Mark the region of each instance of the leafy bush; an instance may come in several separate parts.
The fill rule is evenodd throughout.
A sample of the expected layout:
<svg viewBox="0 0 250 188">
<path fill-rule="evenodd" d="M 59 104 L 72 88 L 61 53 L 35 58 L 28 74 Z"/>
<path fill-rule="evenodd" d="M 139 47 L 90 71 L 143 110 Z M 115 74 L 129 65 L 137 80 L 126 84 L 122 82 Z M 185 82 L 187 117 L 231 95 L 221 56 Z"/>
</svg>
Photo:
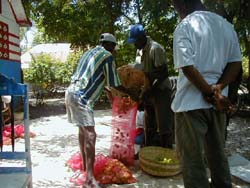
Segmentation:
<svg viewBox="0 0 250 188">
<path fill-rule="evenodd" d="M 38 87 L 45 90 L 51 90 L 56 80 L 54 72 L 55 72 L 54 60 L 48 55 L 43 55 L 45 54 L 35 57 L 34 56 L 29 68 L 30 69 L 25 69 L 24 72 L 24 81 L 29 83 L 32 84 L 33 87 Z"/>
<path fill-rule="evenodd" d="M 243 79 L 246 80 L 249 74 L 248 70 L 249 70 L 248 66 L 249 64 L 248 63 L 249 59 L 248 61 L 247 57 L 243 56 L 242 63 L 243 61 Z"/>
<path fill-rule="evenodd" d="M 56 83 L 57 85 L 61 87 L 67 87 L 69 84 L 72 76 L 76 68 L 81 55 L 82 55 L 82 51 L 77 51 L 70 53 L 70 54 L 66 62 L 58 62 L 56 66 L 59 68 L 55 71 Z"/>
<path fill-rule="evenodd" d="M 69 84 L 72 76 L 76 68 L 81 55 L 82 55 L 83 51 L 79 50 L 75 50 L 74 52 L 71 52 L 66 62 L 62 62 L 58 60 L 54 59 L 54 58 L 47 54 L 43 54 L 36 56 L 34 56 L 29 69 L 24 69 L 24 81 L 30 84 L 34 95 L 39 99 L 46 97 L 53 97 L 58 96 L 58 90 L 63 91 Z M 132 60 L 128 54 L 132 52 L 135 56 L 135 50 L 131 44 L 128 48 L 121 48 L 115 56 L 115 60 L 117 67 L 134 62 L 134 57 Z M 176 73 L 171 64 L 169 66 L 169 71 L 170 75 L 175 75 Z M 100 98 L 100 101 L 107 101 L 106 94 L 103 92 Z"/>
<path fill-rule="evenodd" d="M 29 68 L 24 70 L 24 81 L 28 83 L 32 86 L 33 93 L 37 96 L 38 93 L 42 93 L 44 95 L 45 93 L 50 96 L 53 96 L 56 92 L 57 94 L 58 89 L 65 88 L 70 83 L 70 79 L 77 65 L 79 59 L 82 52 L 78 51 L 79 52 L 74 52 L 70 54 L 67 61 L 63 62 L 53 59 L 50 55 L 46 54 L 42 54 L 34 57 L 31 63 Z"/>
</svg>

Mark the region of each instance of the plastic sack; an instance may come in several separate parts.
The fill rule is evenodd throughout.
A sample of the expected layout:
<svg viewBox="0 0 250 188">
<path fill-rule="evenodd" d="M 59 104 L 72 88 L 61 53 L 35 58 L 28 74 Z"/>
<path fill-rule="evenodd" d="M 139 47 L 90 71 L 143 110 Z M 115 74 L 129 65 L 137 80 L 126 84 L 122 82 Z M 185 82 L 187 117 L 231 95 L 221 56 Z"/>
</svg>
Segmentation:
<svg viewBox="0 0 250 188">
<path fill-rule="evenodd" d="M 130 170 L 122 163 L 119 160 L 111 158 L 112 157 L 105 156 L 102 154 L 98 154 L 95 156 L 94 171 L 94 175 L 99 184 L 127 184 L 134 183 L 137 181 L 133 176 Z M 72 176 L 69 180 L 72 183 L 78 186 L 82 185 L 86 180 L 86 172 L 82 171 L 82 159 L 80 154 L 79 152 L 75 154 L 71 156 L 71 157 L 66 163 L 76 174 Z"/>
<path fill-rule="evenodd" d="M 127 97 L 114 97 L 112 105 L 112 132 L 111 139 L 110 156 L 113 158 L 117 159 L 126 165 L 133 165 L 134 163 L 134 144 L 136 124 L 137 103 L 136 103 L 129 98 Z"/>
<path fill-rule="evenodd" d="M 95 156 L 94 171 L 94 175 L 95 177 L 102 173 L 104 170 L 105 166 L 107 163 L 111 158 L 103 155 L 104 154 L 98 154 Z"/>
<path fill-rule="evenodd" d="M 11 143 L 11 141 L 9 141 L 11 137 L 11 126 L 4 126 L 3 129 L 3 142 L 4 140 L 3 144 L 6 145 L 10 145 Z M 24 125 L 20 124 L 21 125 L 15 125 L 14 128 L 14 134 L 15 138 L 24 138 L 24 136 L 25 130 Z M 30 136 L 31 138 L 35 137 L 35 133 L 31 132 L 30 131 Z"/>
<path fill-rule="evenodd" d="M 79 171 L 83 170 L 83 167 L 82 160 L 80 152 L 78 152 L 73 155 L 71 157 L 66 163 L 66 165 L 74 171 L 81 170 Z"/>
<path fill-rule="evenodd" d="M 116 159 L 108 158 L 103 169 L 100 173 L 95 175 L 96 180 L 101 184 L 128 184 L 135 183 L 136 181 L 131 172 L 125 165 L 118 160 Z"/>
<path fill-rule="evenodd" d="M 67 160 L 66 165 L 70 168 L 75 172 L 76 171 L 83 171 L 83 167 L 82 158 L 80 152 L 76 152 L 78 153 L 73 154 L 70 159 Z M 106 163 L 110 158 L 105 156 L 102 154 L 97 154 L 95 157 L 94 169 L 94 173 L 95 175 L 100 174 L 103 170 L 106 164 Z"/>
</svg>

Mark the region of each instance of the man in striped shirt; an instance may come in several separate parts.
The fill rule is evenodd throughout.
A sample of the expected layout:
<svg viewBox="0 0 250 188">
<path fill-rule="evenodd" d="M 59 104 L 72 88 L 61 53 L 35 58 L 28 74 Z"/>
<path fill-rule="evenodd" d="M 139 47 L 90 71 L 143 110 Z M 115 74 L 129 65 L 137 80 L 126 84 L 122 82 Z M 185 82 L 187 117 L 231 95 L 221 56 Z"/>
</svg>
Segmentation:
<svg viewBox="0 0 250 188">
<path fill-rule="evenodd" d="M 82 188 L 98 188 L 99 186 L 96 181 L 93 174 L 93 169 L 95 157 L 95 152 L 96 134 L 94 126 L 95 124 L 94 119 L 93 108 L 95 103 L 98 99 L 103 91 L 105 85 L 115 88 L 126 93 L 126 89 L 121 85 L 113 60 L 112 52 L 114 51 L 116 44 L 116 38 L 112 34 L 108 33 L 103 33 L 100 37 L 100 44 L 93 48 L 85 52 L 82 56 L 79 61 L 78 67 L 72 77 L 71 83 L 66 92 L 66 107 L 69 121 L 75 124 L 79 127 L 79 145 L 83 160 L 83 168 L 86 173 L 86 181 Z"/>
</svg>

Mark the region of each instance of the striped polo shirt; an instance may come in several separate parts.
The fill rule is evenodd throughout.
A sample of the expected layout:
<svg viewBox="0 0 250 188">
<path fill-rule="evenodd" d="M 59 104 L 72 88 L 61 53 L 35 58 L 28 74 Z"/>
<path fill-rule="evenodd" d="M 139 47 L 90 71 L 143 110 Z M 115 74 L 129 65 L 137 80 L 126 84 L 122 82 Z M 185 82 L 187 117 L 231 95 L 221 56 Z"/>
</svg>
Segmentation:
<svg viewBox="0 0 250 188">
<path fill-rule="evenodd" d="M 84 105 L 88 105 L 92 109 L 93 109 L 95 101 L 97 101 L 101 94 L 105 85 L 112 87 L 121 85 L 114 62 L 113 61 L 113 57 L 111 53 L 101 46 L 96 46 L 96 47 L 85 52 L 80 59 L 76 70 L 72 77 L 71 82 L 74 86 L 74 92 L 79 95 L 81 101 Z"/>
</svg>

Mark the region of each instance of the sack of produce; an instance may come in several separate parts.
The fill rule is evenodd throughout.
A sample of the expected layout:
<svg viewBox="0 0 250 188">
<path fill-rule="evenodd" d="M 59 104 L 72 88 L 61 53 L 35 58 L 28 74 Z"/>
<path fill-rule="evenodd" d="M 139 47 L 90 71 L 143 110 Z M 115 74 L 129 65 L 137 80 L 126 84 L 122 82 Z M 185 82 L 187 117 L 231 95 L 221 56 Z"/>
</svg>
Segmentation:
<svg viewBox="0 0 250 188">
<path fill-rule="evenodd" d="M 131 172 L 123 163 L 116 159 L 110 158 L 111 157 L 100 156 L 100 158 L 98 161 L 98 156 L 96 157 L 95 168 L 95 177 L 97 181 L 101 184 L 128 184 L 135 183 L 136 181 Z M 97 166 L 100 164 L 100 165 L 98 168 Z"/>
<path fill-rule="evenodd" d="M 139 97 L 141 89 L 144 84 L 144 73 L 141 71 L 137 69 L 133 68 L 133 66 L 129 65 L 123 65 L 117 69 L 120 80 L 123 86 L 130 90 L 130 92 L 134 93 L 134 97 L 135 96 Z M 114 97 L 115 96 L 123 96 L 124 94 L 112 88 L 111 91 Z"/>
<path fill-rule="evenodd" d="M 123 66 L 122 66 L 117 69 L 122 85 L 127 88 L 134 88 L 132 87 L 138 88 L 142 87 L 144 83 L 144 73 L 140 70 L 138 70 L 134 68 L 130 65 L 125 65 Z"/>
<path fill-rule="evenodd" d="M 126 98 L 114 97 L 112 105 L 112 131 L 111 140 L 110 155 L 111 157 L 119 160 L 125 164 L 128 165 L 133 165 L 134 163 L 134 147 L 135 131 L 136 127 L 135 127 L 137 108 L 137 104 L 128 98 Z"/>
<path fill-rule="evenodd" d="M 132 173 L 123 163 L 116 159 L 106 156 L 102 154 L 97 154 L 95 157 L 94 171 L 94 175 L 99 184 L 128 184 L 135 183 L 137 180 L 133 177 Z M 69 181 L 74 184 L 78 186 L 83 185 L 86 180 L 86 172 L 82 171 L 82 160 L 79 152 L 75 154 L 74 154 L 66 163 L 73 171 L 77 173 L 71 177 Z"/>
</svg>

